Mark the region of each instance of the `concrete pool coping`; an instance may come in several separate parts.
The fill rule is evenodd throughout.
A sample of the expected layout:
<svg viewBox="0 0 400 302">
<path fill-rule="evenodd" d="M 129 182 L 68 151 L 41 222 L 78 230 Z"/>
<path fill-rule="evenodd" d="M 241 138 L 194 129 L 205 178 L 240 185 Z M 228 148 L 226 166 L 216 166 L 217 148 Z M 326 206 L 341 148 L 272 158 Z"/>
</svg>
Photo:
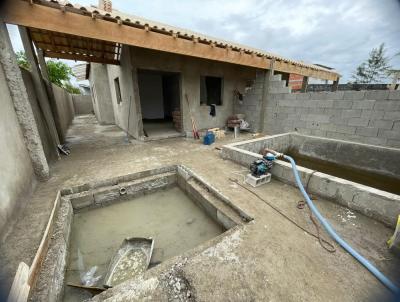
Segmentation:
<svg viewBox="0 0 400 302">
<path fill-rule="evenodd" d="M 240 208 L 233 203 L 217 189 L 205 181 L 188 168 L 182 165 L 173 165 L 165 167 L 142 171 L 122 176 L 62 189 L 55 202 L 55 216 L 50 218 L 49 224 L 53 225 L 49 234 L 44 236 L 52 236 L 47 249 L 41 252 L 44 260 L 36 269 L 40 272 L 36 282 L 31 291 L 31 301 L 61 301 L 63 296 L 65 277 L 65 271 L 68 263 L 71 228 L 74 213 L 99 207 L 103 207 L 116 202 L 122 202 L 127 198 L 135 198 L 145 194 L 149 194 L 176 186 L 180 188 L 191 197 L 192 201 L 209 215 L 212 219 L 223 227 L 225 231 L 220 235 L 202 243 L 178 256 L 172 258 L 182 257 L 182 255 L 191 255 L 193 250 L 200 251 L 212 246 L 229 234 L 231 229 L 235 229 L 254 219 L 248 215 Z M 171 263 L 169 258 L 165 263 Z"/>
<path fill-rule="evenodd" d="M 395 227 L 398 215 L 400 212 L 400 196 L 357 183 L 313 170 L 304 167 L 298 166 L 299 174 L 303 185 L 307 186 L 308 192 L 336 202 L 351 209 L 355 210 L 365 215 L 383 223 L 391 228 Z M 254 160 L 262 158 L 262 155 L 242 148 L 245 145 L 253 144 L 257 145 L 259 150 L 262 148 L 268 148 L 280 150 L 284 150 L 290 146 L 290 136 L 293 135 L 305 137 L 312 137 L 293 133 L 284 133 L 230 144 L 223 146 L 221 154 L 222 158 L 231 160 L 237 163 L 248 167 Z M 276 160 L 272 169 L 272 176 L 277 179 L 291 185 L 296 185 L 290 163 L 280 160 Z M 324 138 L 317 139 L 336 142 L 341 142 L 343 141 Z M 354 143 L 358 145 L 370 146 L 364 144 Z M 376 146 L 371 147 L 376 148 Z"/>
</svg>

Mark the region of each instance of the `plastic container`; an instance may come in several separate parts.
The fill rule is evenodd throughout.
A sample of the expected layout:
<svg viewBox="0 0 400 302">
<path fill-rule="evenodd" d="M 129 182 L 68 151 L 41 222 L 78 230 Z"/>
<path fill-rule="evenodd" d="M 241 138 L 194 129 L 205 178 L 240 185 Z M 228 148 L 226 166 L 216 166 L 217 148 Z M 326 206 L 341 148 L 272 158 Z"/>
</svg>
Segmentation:
<svg viewBox="0 0 400 302">
<path fill-rule="evenodd" d="M 205 136 L 204 135 L 204 139 L 203 141 L 204 145 L 210 145 L 214 143 L 215 141 L 215 137 L 214 133 L 210 132 L 207 132 Z"/>
</svg>

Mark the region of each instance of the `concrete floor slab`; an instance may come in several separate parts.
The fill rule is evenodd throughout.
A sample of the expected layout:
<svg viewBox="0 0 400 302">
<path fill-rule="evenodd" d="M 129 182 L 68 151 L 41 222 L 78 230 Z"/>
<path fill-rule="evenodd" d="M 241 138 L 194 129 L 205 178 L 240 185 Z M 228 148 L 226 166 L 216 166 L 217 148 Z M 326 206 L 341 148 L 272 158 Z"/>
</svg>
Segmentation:
<svg viewBox="0 0 400 302">
<path fill-rule="evenodd" d="M 144 276 L 111 289 L 96 297 L 93 301 L 166 301 L 170 299 L 184 300 L 183 296 L 176 292 L 178 283 L 190 288 L 190 294 L 185 300 L 212 301 L 365 301 L 377 295 L 388 294 L 388 290 L 349 255 L 336 245 L 337 251 L 333 254 L 327 252 L 319 244 L 317 240 L 295 226 L 253 195 L 229 180 L 231 176 L 239 179 L 244 173 L 244 168 L 228 160 L 222 160 L 216 147 L 233 141 L 231 135 L 213 145 L 206 146 L 195 140 L 182 138 L 148 142 L 132 141 L 128 145 L 124 141 L 124 133 L 113 126 L 99 126 L 89 116 L 77 118 L 68 133 L 71 149 L 71 155 L 60 160 L 51 167 L 51 178 L 47 182 L 39 184 L 31 200 L 21 212 L 15 226 L 2 241 L 0 251 L 2 269 L 0 282 L 7 293 L 19 262 L 31 263 L 43 233 L 57 190 L 62 188 L 172 164 L 185 164 L 209 182 L 255 219 L 244 227 L 228 231 L 226 236 L 218 237 L 181 256 L 173 258 L 150 270 Z M 399 284 L 400 261 L 387 251 L 386 241 L 394 232 L 380 223 L 326 200 L 316 199 L 317 206 L 341 235 L 389 277 Z M 315 229 L 306 210 L 299 210 L 295 207 L 302 196 L 295 187 L 274 180 L 268 184 L 254 190 L 298 223 L 314 233 Z M 249 136 L 241 135 L 240 139 L 249 139 Z"/>
</svg>

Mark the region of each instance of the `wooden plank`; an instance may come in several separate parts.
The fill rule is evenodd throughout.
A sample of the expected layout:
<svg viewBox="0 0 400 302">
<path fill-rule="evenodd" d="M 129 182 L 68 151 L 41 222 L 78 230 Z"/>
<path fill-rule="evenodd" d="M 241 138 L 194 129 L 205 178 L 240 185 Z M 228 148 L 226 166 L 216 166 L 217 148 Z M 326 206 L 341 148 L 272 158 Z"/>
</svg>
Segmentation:
<svg viewBox="0 0 400 302">
<path fill-rule="evenodd" d="M 179 38 L 174 38 L 170 35 L 157 32 L 149 31 L 126 25 L 120 25 L 116 23 L 99 19 L 92 19 L 91 16 L 87 16 L 67 11 L 63 12 L 59 9 L 37 4 L 29 4 L 27 1 L 15 0 L 10 2 L 5 8 L 4 21 L 11 24 L 19 24 L 24 26 L 80 36 L 95 39 L 104 40 L 134 46 L 212 60 L 265 69 L 268 69 L 271 59 L 264 57 L 255 56 L 252 54 L 242 54 L 238 51 L 200 43 L 195 43 L 190 39 Z M 331 72 L 306 67 L 302 75 L 314 77 L 329 80 L 336 80 L 338 75 Z M 293 74 L 297 65 L 292 63 L 276 60 L 275 70 Z"/>
<path fill-rule="evenodd" d="M 8 302 L 26 302 L 28 297 L 30 286 L 28 285 L 29 271 L 29 266 L 23 262 L 20 262 L 14 279 L 12 285 L 7 301 Z"/>
<path fill-rule="evenodd" d="M 40 271 L 42 263 L 44 259 L 47 252 L 50 241 L 50 238 L 53 230 L 55 217 L 61 201 L 61 196 L 60 191 L 58 191 L 53 206 L 52 210 L 50 214 L 48 222 L 44 233 L 38 249 L 36 253 L 31 266 L 29 270 L 29 274 L 28 283 L 32 288 L 36 281 L 36 279 Z"/>
<path fill-rule="evenodd" d="M 119 65 L 120 64 L 118 60 L 106 58 L 100 58 L 92 56 L 88 56 L 75 54 L 63 53 L 59 52 L 45 51 L 45 56 L 50 58 L 63 59 L 91 62 L 96 63 L 101 63 L 106 64 Z"/>
</svg>

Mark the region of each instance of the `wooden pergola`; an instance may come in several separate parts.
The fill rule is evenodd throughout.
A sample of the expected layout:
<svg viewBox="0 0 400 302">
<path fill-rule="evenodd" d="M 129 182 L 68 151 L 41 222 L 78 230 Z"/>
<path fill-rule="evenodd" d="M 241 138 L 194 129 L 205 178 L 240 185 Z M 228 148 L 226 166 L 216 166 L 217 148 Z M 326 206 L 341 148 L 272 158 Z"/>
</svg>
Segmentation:
<svg viewBox="0 0 400 302">
<path fill-rule="evenodd" d="M 44 51 L 45 56 L 59 58 L 111 64 L 118 64 L 122 44 L 217 61 L 264 69 L 270 69 L 273 63 L 274 70 L 286 73 L 290 73 L 337 82 L 341 76 L 336 72 L 314 65 L 296 61 L 220 40 L 213 40 L 204 36 L 186 33 L 182 31 L 142 22 L 123 18 L 106 13 L 102 13 L 95 9 L 89 10 L 84 7 L 77 7 L 70 4 L 63 5 L 54 0 L 50 1 L 44 0 L 10 0 L 4 10 L 4 22 L 27 27 L 36 46 Z"/>
</svg>

